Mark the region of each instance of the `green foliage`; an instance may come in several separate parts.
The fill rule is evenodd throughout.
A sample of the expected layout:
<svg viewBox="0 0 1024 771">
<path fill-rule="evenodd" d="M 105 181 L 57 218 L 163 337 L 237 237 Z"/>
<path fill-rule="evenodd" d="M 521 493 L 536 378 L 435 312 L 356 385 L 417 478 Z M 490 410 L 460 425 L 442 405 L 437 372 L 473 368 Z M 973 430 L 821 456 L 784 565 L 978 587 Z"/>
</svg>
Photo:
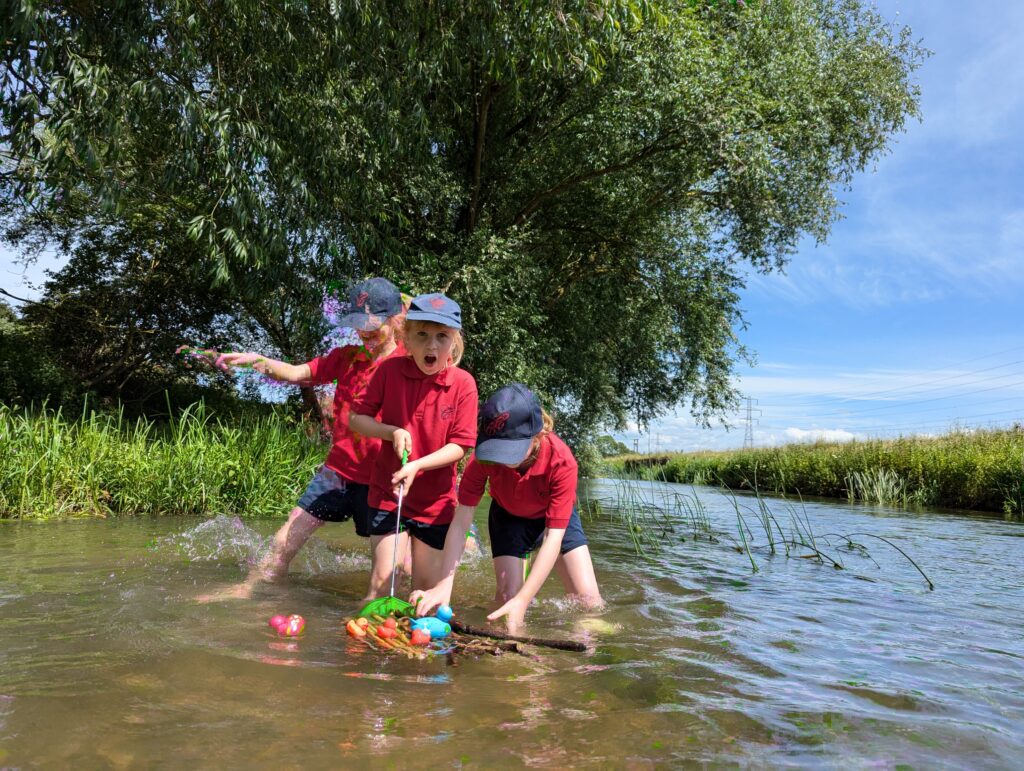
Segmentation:
<svg viewBox="0 0 1024 771">
<path fill-rule="evenodd" d="M 1024 430 L 1017 427 L 1006 430 L 955 432 L 936 438 L 908 437 L 890 441 L 879 440 L 838 444 L 794 444 L 771 448 L 715 453 L 680 454 L 649 460 L 639 455 L 616 460 L 609 472 L 684 483 L 719 484 L 734 489 L 752 489 L 769 493 L 832 497 L 908 506 L 921 505 L 1022 514 L 1024 509 Z"/>
<path fill-rule="evenodd" d="M 9 306 L 0 301 L 0 404 L 22 406 L 47 401 L 56 405 L 68 404 L 78 398 L 74 383 L 69 380 L 66 373 L 56 360 L 39 329 L 18 319 Z"/>
<path fill-rule="evenodd" d="M 443 289 L 463 304 L 468 334 L 467 362 L 485 393 L 512 379 L 528 382 L 557 407 L 560 431 L 578 445 L 600 426 L 647 421 L 684 402 L 704 422 L 735 403 L 730 377 L 739 347 L 741 262 L 766 271 L 781 266 L 804 234 L 823 239 L 837 214 L 835 191 L 877 158 L 918 105 L 911 75 L 923 56 L 906 29 L 894 28 L 857 0 L 720 3 L 567 0 L 561 3 L 424 3 L 411 0 L 287 3 L 152 0 L 148 3 L 16 5 L 10 14 L 0 127 L 13 163 L 5 172 L 12 198 L 48 209 L 80 189 L 114 217 L 158 206 L 161 222 L 192 242 L 204 269 L 257 307 L 259 299 L 316 287 L 316 279 L 382 274 L 420 290 Z M 258 320 L 268 331 L 302 306 L 293 299 Z"/>
<path fill-rule="evenodd" d="M 277 415 L 234 420 L 230 425 L 211 419 L 202 405 L 193 406 L 167 425 L 142 419 L 131 421 L 119 415 L 92 413 L 78 420 L 68 420 L 59 410 L 16 411 L 0 404 L 0 509 L 0 517 L 17 518 L 119 514 L 192 514 L 225 513 L 246 516 L 275 515 L 289 510 L 304 483 L 323 460 L 324 446 L 308 440 L 302 430 Z"/>
<path fill-rule="evenodd" d="M 625 444 L 616 440 L 612 436 L 606 435 L 602 435 L 595 440 L 594 445 L 600 456 L 604 458 L 627 454 L 631 451 Z"/>
</svg>

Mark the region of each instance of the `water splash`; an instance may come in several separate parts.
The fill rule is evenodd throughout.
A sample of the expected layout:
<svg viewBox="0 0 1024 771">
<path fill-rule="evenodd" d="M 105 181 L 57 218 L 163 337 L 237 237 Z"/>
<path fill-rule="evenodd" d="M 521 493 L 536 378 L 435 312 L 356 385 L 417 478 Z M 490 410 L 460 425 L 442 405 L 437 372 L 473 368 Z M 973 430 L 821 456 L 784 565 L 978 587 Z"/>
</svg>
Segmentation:
<svg viewBox="0 0 1024 771">
<path fill-rule="evenodd" d="M 219 515 L 188 530 L 157 539 L 152 546 L 157 552 L 173 552 L 192 562 L 233 562 L 244 568 L 249 568 L 259 563 L 272 549 L 273 535 L 265 536 L 247 525 L 238 516 Z M 348 572 L 354 570 L 367 570 L 370 564 L 368 556 L 359 554 L 338 553 L 316 537 L 310 539 L 292 562 L 291 570 L 312 575 Z"/>
</svg>

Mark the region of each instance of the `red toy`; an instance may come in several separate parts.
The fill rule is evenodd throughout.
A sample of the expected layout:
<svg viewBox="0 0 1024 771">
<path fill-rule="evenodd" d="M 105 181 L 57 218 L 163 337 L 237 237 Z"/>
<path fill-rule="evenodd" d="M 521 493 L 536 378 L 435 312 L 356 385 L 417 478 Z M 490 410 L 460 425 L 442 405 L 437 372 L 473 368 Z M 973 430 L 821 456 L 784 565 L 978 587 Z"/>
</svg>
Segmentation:
<svg viewBox="0 0 1024 771">
<path fill-rule="evenodd" d="M 431 640 L 431 636 L 428 630 L 422 629 L 413 629 L 410 635 L 410 643 L 414 645 L 427 645 Z"/>
<path fill-rule="evenodd" d="M 287 637 L 297 637 L 303 633 L 305 626 L 305 621 L 302 616 L 295 614 L 288 617 L 285 625 L 279 628 L 279 633 Z"/>
</svg>

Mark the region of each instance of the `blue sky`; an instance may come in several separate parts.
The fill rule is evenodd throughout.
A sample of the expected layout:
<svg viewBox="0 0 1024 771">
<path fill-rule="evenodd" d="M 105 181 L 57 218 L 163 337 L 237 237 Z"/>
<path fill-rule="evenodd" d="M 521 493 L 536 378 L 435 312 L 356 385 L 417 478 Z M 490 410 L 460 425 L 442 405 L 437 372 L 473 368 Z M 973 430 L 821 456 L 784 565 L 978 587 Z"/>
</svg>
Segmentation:
<svg viewBox="0 0 1024 771">
<path fill-rule="evenodd" d="M 738 389 L 756 400 L 755 445 L 817 438 L 846 438 L 941 432 L 953 426 L 1005 425 L 1024 418 L 1024 332 L 1020 298 L 1024 289 L 1024 138 L 1024 2 L 956 3 L 939 0 L 883 0 L 876 5 L 885 18 L 907 25 L 933 54 L 916 75 L 922 90 L 923 122 L 910 124 L 887 155 L 843 192 L 843 216 L 825 245 L 803 244 L 784 274 L 751 275 L 742 300 L 749 327 L 740 338 L 757 356 L 756 367 L 739 371 Z M 698 429 L 686 411 L 658 422 L 645 434 L 632 429 L 616 436 L 631 446 L 681 450 L 720 449 L 743 446 L 742 414 L 732 417 L 733 429 Z M 40 280 L 38 265 L 24 275 L 8 253 L 0 253 L 0 287 L 28 294 L 22 279 Z"/>
<path fill-rule="evenodd" d="M 909 26 L 932 54 L 916 77 L 922 89 L 922 119 L 897 138 L 891 152 L 841 194 L 843 216 L 825 245 L 803 244 L 783 275 L 751 276 L 742 300 L 749 327 L 740 340 L 757 353 L 757 366 L 740 371 L 739 390 L 757 400 L 754 444 L 772 444 L 823 437 L 844 438 L 942 432 L 954 425 L 973 427 L 1024 422 L 1024 140 L 1024 2 L 956 3 L 939 0 L 885 0 L 876 4 L 883 17 Z M 651 425 L 650 435 L 632 431 L 616 435 L 631 447 L 688 450 L 741 447 L 745 438 L 743 414 L 734 417 L 732 431 L 699 429 L 686 412 Z"/>
</svg>

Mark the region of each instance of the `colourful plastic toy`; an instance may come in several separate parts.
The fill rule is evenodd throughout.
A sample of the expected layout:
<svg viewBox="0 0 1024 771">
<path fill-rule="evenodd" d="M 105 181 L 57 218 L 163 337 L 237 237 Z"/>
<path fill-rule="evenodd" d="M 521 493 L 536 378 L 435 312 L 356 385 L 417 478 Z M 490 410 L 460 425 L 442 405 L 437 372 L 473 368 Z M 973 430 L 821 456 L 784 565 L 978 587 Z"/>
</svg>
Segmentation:
<svg viewBox="0 0 1024 771">
<path fill-rule="evenodd" d="M 451 633 L 451 626 L 437 617 L 427 616 L 418 618 L 412 620 L 411 625 L 411 630 L 422 629 L 430 633 L 432 639 L 441 639 L 447 636 Z"/>
<path fill-rule="evenodd" d="M 448 605 L 442 605 L 437 608 L 435 615 L 437 618 L 446 623 L 450 621 L 454 614 L 452 608 Z"/>
<path fill-rule="evenodd" d="M 413 645 L 426 645 L 430 643 L 431 637 L 430 632 L 423 628 L 416 628 L 411 631 L 410 638 L 410 643 Z"/>
<path fill-rule="evenodd" d="M 289 616 L 285 625 L 278 628 L 279 634 L 288 637 L 297 637 L 303 633 L 305 626 L 305 621 L 302 616 L 295 614 Z"/>
<path fill-rule="evenodd" d="M 286 625 L 288 621 L 287 617 L 282 615 L 275 615 L 269 619 L 268 624 L 271 627 L 276 631 L 280 631 L 280 628 Z"/>
</svg>

